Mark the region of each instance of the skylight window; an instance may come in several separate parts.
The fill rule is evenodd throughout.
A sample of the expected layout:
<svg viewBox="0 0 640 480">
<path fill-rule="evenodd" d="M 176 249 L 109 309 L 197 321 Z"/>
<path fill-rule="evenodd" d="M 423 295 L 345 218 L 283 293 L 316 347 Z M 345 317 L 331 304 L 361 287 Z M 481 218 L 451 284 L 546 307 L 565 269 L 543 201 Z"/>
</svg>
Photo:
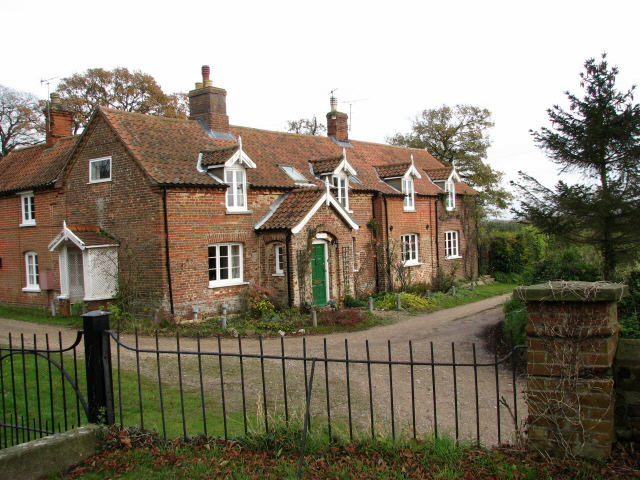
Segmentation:
<svg viewBox="0 0 640 480">
<path fill-rule="evenodd" d="M 307 180 L 301 173 L 297 171 L 294 167 L 285 165 L 280 165 L 279 167 L 293 180 L 297 183 L 302 182 L 306 183 L 308 181 Z"/>
</svg>

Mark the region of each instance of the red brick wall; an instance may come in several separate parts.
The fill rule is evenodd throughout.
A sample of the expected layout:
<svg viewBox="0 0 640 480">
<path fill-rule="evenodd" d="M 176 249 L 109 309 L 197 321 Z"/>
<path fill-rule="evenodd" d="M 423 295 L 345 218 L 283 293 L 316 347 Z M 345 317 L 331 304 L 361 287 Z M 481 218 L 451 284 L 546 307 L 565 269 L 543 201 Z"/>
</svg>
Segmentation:
<svg viewBox="0 0 640 480">
<path fill-rule="evenodd" d="M 470 203 L 476 200 L 460 195 L 456 195 L 456 209 L 450 212 L 446 211 L 445 206 L 443 201 L 438 200 L 438 238 L 437 243 L 439 251 L 440 264 L 446 271 L 450 271 L 455 268 L 456 270 L 456 277 L 461 278 L 477 274 L 477 249 L 475 228 L 475 221 L 472 215 L 473 208 Z M 458 249 L 461 259 L 446 259 L 445 244 L 445 231 L 458 231 Z"/>
<path fill-rule="evenodd" d="M 225 189 L 173 189 L 168 192 L 168 217 L 173 298 L 176 315 L 189 315 L 194 306 L 203 312 L 219 312 L 221 304 L 226 302 L 232 308 L 241 308 L 244 292 L 253 285 L 267 282 L 268 277 L 273 271 L 273 265 L 266 268 L 269 260 L 264 258 L 268 249 L 264 247 L 262 239 L 254 232 L 254 226 L 267 213 L 269 206 L 281 195 L 276 192 L 250 190 L 248 197 L 249 214 L 227 214 L 225 206 Z M 248 285 L 208 288 L 208 245 L 226 242 L 239 242 L 243 244 L 244 264 L 244 280 Z M 286 290 L 280 278 L 277 282 L 283 294 Z"/>
<path fill-rule="evenodd" d="M 165 265 L 162 190 L 153 187 L 144 173 L 114 134 L 102 117 L 97 116 L 79 146 L 65 174 L 66 221 L 71 224 L 96 224 L 119 240 L 119 275 L 129 284 L 142 285 L 143 308 L 157 308 L 161 305 L 168 310 L 168 294 Z M 112 156 L 112 181 L 89 184 L 89 160 L 105 156 Z"/>
<path fill-rule="evenodd" d="M 52 271 L 56 286 L 59 290 L 58 253 L 48 252 L 48 245 L 62 227 L 63 198 L 59 190 L 34 191 L 36 226 L 19 227 L 22 220 L 21 197 L 15 194 L 11 194 L 0 198 L 0 217 L 2 221 L 2 233 L 0 237 L 0 256 L 2 263 L 0 270 L 0 302 L 33 306 L 47 306 L 49 301 L 47 292 L 21 292 L 26 285 L 26 271 L 24 254 L 29 251 L 37 252 L 39 269 L 41 276 L 47 271 Z"/>
</svg>

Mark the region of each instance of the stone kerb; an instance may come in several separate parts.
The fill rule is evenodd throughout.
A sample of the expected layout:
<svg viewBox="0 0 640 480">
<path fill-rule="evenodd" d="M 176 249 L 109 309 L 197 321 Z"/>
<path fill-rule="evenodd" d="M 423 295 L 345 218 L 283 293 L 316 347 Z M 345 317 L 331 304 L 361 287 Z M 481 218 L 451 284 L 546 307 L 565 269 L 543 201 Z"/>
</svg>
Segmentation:
<svg viewBox="0 0 640 480">
<path fill-rule="evenodd" d="M 617 320 L 617 303 L 626 293 L 625 285 L 601 282 L 565 282 L 561 281 L 517 288 L 513 296 L 525 301 L 528 314 L 527 332 L 527 382 L 526 397 L 529 410 L 528 427 L 528 440 L 531 447 L 551 453 L 574 456 L 607 457 L 615 440 L 614 423 L 614 386 L 612 366 L 616 351 L 620 327 Z"/>
</svg>

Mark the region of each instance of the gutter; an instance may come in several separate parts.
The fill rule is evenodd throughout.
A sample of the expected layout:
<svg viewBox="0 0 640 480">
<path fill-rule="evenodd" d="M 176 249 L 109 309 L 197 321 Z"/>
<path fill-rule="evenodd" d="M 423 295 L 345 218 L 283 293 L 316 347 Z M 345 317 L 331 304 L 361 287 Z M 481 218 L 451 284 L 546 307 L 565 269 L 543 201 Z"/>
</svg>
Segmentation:
<svg viewBox="0 0 640 480">
<path fill-rule="evenodd" d="M 387 204 L 387 197 L 385 194 L 383 197 L 384 202 L 385 216 L 385 240 L 387 261 L 385 263 L 388 267 L 386 272 L 389 283 L 389 287 L 393 290 L 393 284 L 391 276 L 391 271 L 389 258 L 390 254 L 389 241 L 390 243 L 389 234 L 388 209 Z"/>
<path fill-rule="evenodd" d="M 285 242 L 285 246 L 287 266 L 287 291 L 288 303 L 291 308 L 293 305 L 293 301 L 292 270 L 290 250 L 291 238 L 291 232 L 290 230 L 286 232 Z"/>
<path fill-rule="evenodd" d="M 438 217 L 438 197 L 436 197 L 435 206 L 435 228 L 436 240 L 435 244 L 436 248 L 436 260 L 437 268 L 441 267 L 440 263 L 439 252 L 439 236 L 440 236 L 439 232 Z"/>
<path fill-rule="evenodd" d="M 379 267 L 379 263 L 377 258 L 375 262 L 374 260 L 375 282 L 376 288 L 376 292 L 380 292 L 380 288 Z M 375 202 L 378 196 L 378 192 L 376 192 L 372 197 L 372 216 L 375 220 Z M 355 255 L 355 252 L 352 253 Z"/>
<path fill-rule="evenodd" d="M 168 221 L 167 210 L 167 188 L 163 186 L 163 210 L 165 237 L 165 263 L 167 274 L 168 287 L 170 304 L 170 310 L 172 317 L 175 313 L 174 310 L 174 306 L 172 290 L 172 279 L 170 266 L 169 243 Z"/>
</svg>

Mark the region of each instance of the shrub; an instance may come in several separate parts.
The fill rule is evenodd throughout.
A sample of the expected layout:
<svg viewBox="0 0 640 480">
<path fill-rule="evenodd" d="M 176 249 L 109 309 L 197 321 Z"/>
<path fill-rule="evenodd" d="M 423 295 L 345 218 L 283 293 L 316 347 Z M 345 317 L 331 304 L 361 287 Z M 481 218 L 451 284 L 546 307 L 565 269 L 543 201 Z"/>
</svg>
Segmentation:
<svg viewBox="0 0 640 480">
<path fill-rule="evenodd" d="M 525 344 L 526 338 L 525 327 L 527 323 L 527 314 L 525 302 L 519 299 L 511 299 L 504 303 L 504 310 L 505 316 L 503 322 L 503 333 L 506 338 L 512 338 L 514 345 L 518 345 Z"/>
<path fill-rule="evenodd" d="M 251 314 L 257 317 L 263 317 L 264 315 L 271 316 L 276 308 L 275 291 L 266 287 L 258 285 L 248 289 L 245 293 L 245 300 L 247 308 Z"/>
<path fill-rule="evenodd" d="M 409 293 L 400 293 L 401 299 L 401 306 L 406 309 L 417 310 L 428 309 L 432 304 L 430 301 L 422 297 Z M 392 310 L 397 308 L 397 294 L 390 292 L 385 292 L 374 295 L 375 303 L 375 308 L 379 310 Z"/>
<path fill-rule="evenodd" d="M 640 338 L 640 270 L 634 270 L 629 273 L 623 281 L 628 285 L 629 291 L 627 296 L 623 298 L 618 307 L 619 316 L 619 320 L 622 327 L 621 334 L 623 337 L 636 338 Z"/>
<path fill-rule="evenodd" d="M 367 306 L 367 301 L 362 299 L 357 299 L 349 295 L 345 295 L 344 303 L 345 307 L 350 308 L 356 308 L 363 307 Z"/>
<path fill-rule="evenodd" d="M 405 291 L 412 294 L 420 296 L 426 296 L 428 290 L 430 292 L 432 287 L 428 284 L 423 282 L 421 283 L 415 283 L 409 286 Z"/>
<path fill-rule="evenodd" d="M 448 292 L 455 283 L 455 274 L 459 264 L 455 264 L 457 265 L 448 273 L 440 266 L 437 268 L 436 274 L 433 278 L 431 286 L 435 292 Z"/>
<path fill-rule="evenodd" d="M 358 324 L 362 321 L 362 312 L 358 310 L 348 309 L 338 311 L 323 311 L 319 313 L 319 321 L 321 325 L 340 326 L 354 326 Z"/>
<path fill-rule="evenodd" d="M 531 283 L 536 283 L 554 280 L 581 281 L 596 281 L 601 279 L 600 268 L 593 259 L 588 259 L 588 251 L 572 246 L 559 249 L 551 250 L 545 258 L 534 264 L 531 274 Z"/>
</svg>

